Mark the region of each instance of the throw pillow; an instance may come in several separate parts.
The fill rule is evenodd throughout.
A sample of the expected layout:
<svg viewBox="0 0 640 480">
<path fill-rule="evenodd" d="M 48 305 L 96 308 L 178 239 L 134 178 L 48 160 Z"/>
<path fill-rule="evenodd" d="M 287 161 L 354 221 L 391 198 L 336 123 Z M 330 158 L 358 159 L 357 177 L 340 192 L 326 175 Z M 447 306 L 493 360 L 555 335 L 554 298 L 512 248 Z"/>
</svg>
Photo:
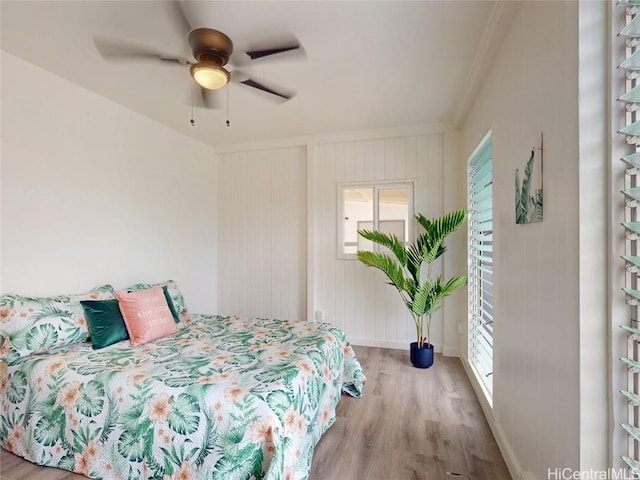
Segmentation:
<svg viewBox="0 0 640 480">
<path fill-rule="evenodd" d="M 167 287 L 166 285 L 162 287 L 163 293 L 166 299 L 173 318 L 176 323 L 179 323 L 180 319 L 179 320 L 179 315 L 176 309 L 169 292 Z"/>
<path fill-rule="evenodd" d="M 137 346 L 177 332 L 178 328 L 173 318 L 161 286 L 157 286 L 149 289 L 130 292 L 118 291 L 116 296 L 120 302 L 119 307 L 121 311 L 132 345 Z"/>
<path fill-rule="evenodd" d="M 0 347 L 0 359 L 6 361 L 11 364 L 22 357 L 47 351 L 87 340 L 89 335 L 85 315 L 80 300 L 87 300 L 114 299 L 114 291 L 112 285 L 102 285 L 84 294 L 37 298 L 14 295 L 3 295 L 0 299 L 0 337 L 4 337 L 4 341 Z"/>
<path fill-rule="evenodd" d="M 116 299 L 108 300 L 86 300 L 80 301 L 86 317 L 90 334 L 93 349 L 99 349 L 130 338 L 129 337 L 119 306 L 119 301 Z"/>
<path fill-rule="evenodd" d="M 176 283 L 172 280 L 168 280 L 168 281 L 155 284 L 150 284 L 142 283 L 133 285 L 125 289 L 127 291 L 136 291 L 146 289 L 157 286 L 163 287 L 166 286 L 169 295 L 171 299 L 171 302 L 180 320 L 184 321 L 190 318 L 186 304 L 186 303 L 182 294 Z"/>
</svg>

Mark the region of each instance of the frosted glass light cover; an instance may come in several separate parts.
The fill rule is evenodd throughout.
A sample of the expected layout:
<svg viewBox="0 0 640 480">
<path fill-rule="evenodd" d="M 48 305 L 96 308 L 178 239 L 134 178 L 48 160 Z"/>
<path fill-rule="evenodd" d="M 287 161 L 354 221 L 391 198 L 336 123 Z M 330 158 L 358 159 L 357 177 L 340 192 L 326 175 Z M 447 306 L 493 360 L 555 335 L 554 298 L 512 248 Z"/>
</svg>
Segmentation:
<svg viewBox="0 0 640 480">
<path fill-rule="evenodd" d="M 213 66 L 200 63 L 191 67 L 191 73 L 195 81 L 204 88 L 212 90 L 221 88 L 227 84 L 229 80 L 229 73 L 223 68 L 213 64 Z"/>
</svg>

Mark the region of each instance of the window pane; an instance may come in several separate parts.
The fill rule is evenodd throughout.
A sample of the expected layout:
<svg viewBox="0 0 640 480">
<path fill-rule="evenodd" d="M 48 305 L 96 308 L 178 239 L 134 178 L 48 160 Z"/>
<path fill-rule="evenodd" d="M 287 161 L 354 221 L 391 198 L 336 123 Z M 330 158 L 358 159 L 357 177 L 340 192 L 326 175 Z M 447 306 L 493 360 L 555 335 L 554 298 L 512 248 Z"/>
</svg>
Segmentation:
<svg viewBox="0 0 640 480">
<path fill-rule="evenodd" d="M 357 229 L 373 229 L 373 195 L 374 189 L 370 187 L 368 188 L 344 188 L 343 193 L 344 217 L 344 236 L 343 253 L 348 254 L 355 254 L 359 250 L 373 250 L 372 242 L 364 239 L 357 234 Z"/>
<path fill-rule="evenodd" d="M 379 230 L 388 233 L 394 234 L 402 241 L 406 243 L 409 239 L 409 188 L 398 188 L 380 189 L 378 194 L 379 204 Z"/>
<path fill-rule="evenodd" d="M 493 376 L 493 282 L 492 179 L 492 139 L 490 134 L 470 159 L 468 185 L 468 228 L 469 234 L 468 253 L 468 286 L 469 304 L 468 357 L 490 403 L 492 403 Z"/>
</svg>

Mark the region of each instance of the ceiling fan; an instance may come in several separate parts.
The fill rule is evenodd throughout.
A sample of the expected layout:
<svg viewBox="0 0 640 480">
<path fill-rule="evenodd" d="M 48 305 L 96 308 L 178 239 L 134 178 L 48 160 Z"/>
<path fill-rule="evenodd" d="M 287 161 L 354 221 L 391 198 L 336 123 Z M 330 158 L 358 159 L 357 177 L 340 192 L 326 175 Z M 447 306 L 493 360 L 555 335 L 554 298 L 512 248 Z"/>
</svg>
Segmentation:
<svg viewBox="0 0 640 480">
<path fill-rule="evenodd" d="M 234 68 L 230 71 L 224 67 L 228 64 L 234 66 L 247 64 L 235 55 L 232 61 L 233 42 L 224 32 L 210 28 L 191 28 L 178 2 L 173 2 L 174 19 L 183 33 L 187 32 L 187 40 L 195 60 L 167 55 L 149 48 L 95 36 L 94 43 L 101 56 L 108 60 L 156 60 L 173 63 L 183 66 L 189 65 L 190 74 L 199 87 L 203 107 L 214 108 L 214 102 L 209 95 L 213 91 L 221 88 L 233 81 L 271 95 L 282 101 L 292 99 L 295 93 L 282 89 L 276 90 Z M 244 52 L 248 57 L 248 62 L 289 52 L 304 55 L 304 50 L 295 38 L 289 38 L 275 45 Z"/>
</svg>

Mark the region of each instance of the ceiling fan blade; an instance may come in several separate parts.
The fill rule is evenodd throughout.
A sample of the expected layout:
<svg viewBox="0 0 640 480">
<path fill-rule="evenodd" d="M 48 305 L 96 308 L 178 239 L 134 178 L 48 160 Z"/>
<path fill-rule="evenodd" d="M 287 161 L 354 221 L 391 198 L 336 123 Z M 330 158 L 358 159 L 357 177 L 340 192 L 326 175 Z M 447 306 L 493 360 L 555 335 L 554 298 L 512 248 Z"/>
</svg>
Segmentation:
<svg viewBox="0 0 640 480">
<path fill-rule="evenodd" d="M 289 99 L 293 98 L 294 94 L 284 93 L 280 93 L 257 82 L 251 79 L 247 79 L 240 82 L 238 82 L 248 86 L 281 98 L 285 100 L 289 100 Z"/>
<path fill-rule="evenodd" d="M 276 36 L 253 41 L 239 50 L 235 55 L 232 55 L 230 63 L 235 66 L 243 67 L 254 62 L 259 63 L 274 61 L 283 61 L 298 60 L 306 56 L 304 49 L 298 40 L 294 35 L 288 33 L 284 33 Z"/>
<path fill-rule="evenodd" d="M 189 89 L 190 95 L 188 102 L 192 107 L 210 109 L 218 109 L 222 108 L 221 99 L 222 101 L 222 92 L 212 91 L 201 87 L 193 82 L 192 87 Z"/>
<path fill-rule="evenodd" d="M 190 65 L 193 63 L 192 62 L 186 59 L 182 58 L 172 58 L 161 56 L 160 56 L 159 60 L 166 62 L 172 62 L 176 63 L 180 65 Z"/>
<path fill-rule="evenodd" d="M 199 87 L 200 92 L 200 96 L 203 107 L 209 109 L 217 109 L 221 108 L 220 100 L 220 96 L 213 91 L 202 87 Z"/>
<path fill-rule="evenodd" d="M 268 49 L 248 51 L 244 52 L 253 60 L 264 57 L 286 52 L 300 49 L 300 45 L 296 42 L 295 44 L 274 48 Z"/>
<path fill-rule="evenodd" d="M 160 60 L 174 62 L 181 64 L 186 64 L 187 60 L 168 56 L 147 47 L 125 43 L 109 39 L 99 38 L 94 38 L 94 44 L 100 55 L 106 60 L 119 61 L 146 60 Z"/>
</svg>

